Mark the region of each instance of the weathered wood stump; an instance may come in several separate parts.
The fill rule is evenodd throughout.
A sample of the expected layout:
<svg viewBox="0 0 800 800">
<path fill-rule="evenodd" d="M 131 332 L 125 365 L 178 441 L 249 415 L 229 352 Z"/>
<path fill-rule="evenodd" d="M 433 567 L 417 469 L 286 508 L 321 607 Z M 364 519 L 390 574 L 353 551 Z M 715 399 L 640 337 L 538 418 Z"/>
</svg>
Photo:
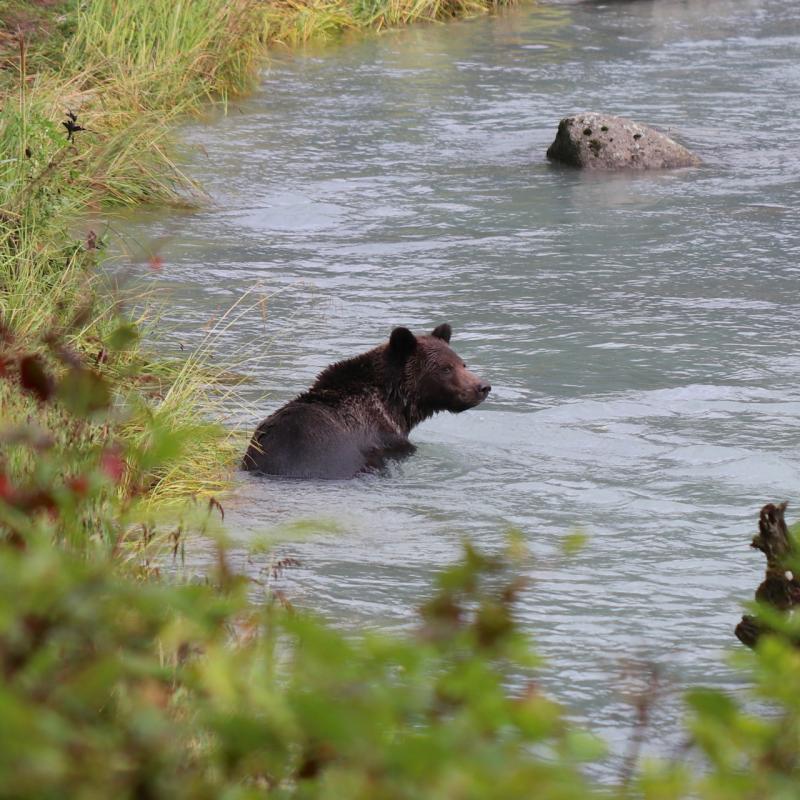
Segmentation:
<svg viewBox="0 0 800 800">
<path fill-rule="evenodd" d="M 800 604 L 800 584 L 792 570 L 792 564 L 800 554 L 796 543 L 789 531 L 784 518 L 787 502 L 778 505 L 768 504 L 761 509 L 759 520 L 759 534 L 752 539 L 751 546 L 763 552 L 767 559 L 765 578 L 754 594 L 756 601 L 769 605 L 782 612 L 788 612 Z M 749 647 L 755 647 L 761 635 L 771 629 L 756 616 L 744 615 L 735 630 L 736 638 Z"/>
</svg>

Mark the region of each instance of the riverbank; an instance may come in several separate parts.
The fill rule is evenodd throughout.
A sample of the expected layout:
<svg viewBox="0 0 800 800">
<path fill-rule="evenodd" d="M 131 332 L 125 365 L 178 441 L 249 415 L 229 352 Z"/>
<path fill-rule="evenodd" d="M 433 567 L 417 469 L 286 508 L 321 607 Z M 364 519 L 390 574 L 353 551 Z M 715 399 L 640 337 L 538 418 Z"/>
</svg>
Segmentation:
<svg viewBox="0 0 800 800">
<path fill-rule="evenodd" d="M 135 388 L 143 413 L 156 416 L 164 426 L 190 438 L 193 445 L 147 482 L 153 499 L 169 500 L 219 491 L 241 450 L 244 439 L 206 421 L 217 417 L 218 390 L 215 368 L 198 355 L 182 360 L 154 356 L 140 342 L 142 319 L 132 320 L 130 307 L 141 305 L 108 285 L 100 270 L 107 241 L 81 219 L 108 206 L 147 204 L 183 206 L 202 202 L 202 192 L 174 161 L 171 136 L 176 122 L 211 102 L 222 102 L 251 88 L 271 47 L 295 45 L 352 30 L 381 29 L 418 20 L 434 20 L 483 12 L 498 4 L 481 0 L 366 3 L 346 1 L 266 4 L 257 0 L 208 0 L 192 3 L 98 0 L 85 5 L 71 0 L 32 3 L 6 0 L 0 4 L 0 316 L 9 351 L 35 353 L 55 375 L 61 368 L 50 341 L 64 337 L 76 352 L 91 359 L 118 396 Z M 114 424 L 113 438 L 126 442 L 139 435 L 144 425 L 129 414 L 77 433 L 68 431 L 54 406 L 42 406 L 34 391 L 21 394 L 0 381 L 0 412 L 13 423 L 32 419 L 62 449 L 92 449 Z M 24 447 L 7 453 L 4 468 L 15 479 L 31 473 L 35 461 Z M 122 325 L 129 326 L 124 346 L 108 345 Z M 149 259 L 149 269 L 168 269 L 154 253 Z"/>
</svg>

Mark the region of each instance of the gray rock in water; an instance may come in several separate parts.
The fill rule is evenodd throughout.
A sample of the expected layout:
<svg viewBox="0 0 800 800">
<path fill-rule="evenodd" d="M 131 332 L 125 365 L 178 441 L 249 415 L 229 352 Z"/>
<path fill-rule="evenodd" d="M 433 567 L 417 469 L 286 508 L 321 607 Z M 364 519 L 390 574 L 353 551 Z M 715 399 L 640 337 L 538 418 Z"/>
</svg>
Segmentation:
<svg viewBox="0 0 800 800">
<path fill-rule="evenodd" d="M 589 112 L 562 119 L 554 141 L 547 150 L 547 157 L 551 160 L 586 169 L 598 170 L 649 169 L 664 169 L 697 166 L 701 164 L 701 160 L 687 149 L 664 134 L 626 118 Z"/>
</svg>

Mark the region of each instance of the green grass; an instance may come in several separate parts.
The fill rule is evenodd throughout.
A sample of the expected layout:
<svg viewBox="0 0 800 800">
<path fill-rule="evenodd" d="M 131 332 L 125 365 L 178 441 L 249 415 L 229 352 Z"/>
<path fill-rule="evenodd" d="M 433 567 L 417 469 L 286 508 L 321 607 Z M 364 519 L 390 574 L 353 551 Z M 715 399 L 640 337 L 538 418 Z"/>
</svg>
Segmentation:
<svg viewBox="0 0 800 800">
<path fill-rule="evenodd" d="M 265 37 L 268 41 L 281 43 L 293 46 L 313 40 L 330 39 L 344 32 L 368 29 L 380 30 L 422 21 L 432 22 L 460 17 L 475 16 L 511 3 L 506 0 L 280 0 L 266 5 L 264 17 Z"/>
<path fill-rule="evenodd" d="M 135 335 L 119 353 L 106 345 L 125 317 L 125 303 L 106 286 L 99 268 L 103 254 L 98 242 L 75 239 L 76 222 L 87 212 L 110 204 L 191 203 L 198 193 L 170 156 L 169 134 L 176 120 L 213 98 L 244 90 L 253 79 L 261 51 L 258 3 L 216 1 L 197 3 L 147 2 L 120 3 L 99 1 L 80 9 L 75 3 L 63 6 L 70 20 L 60 53 L 53 54 L 54 27 L 42 8 L 34 8 L 37 23 L 24 26 L 27 38 L 4 43 L 4 94 L 0 116 L 0 319 L 8 341 L 5 357 L 11 359 L 14 352 L 39 353 L 54 376 L 63 370 L 47 342 L 59 337 L 82 356 L 103 360 L 97 367 L 115 388 L 119 412 L 101 425 L 84 422 L 77 426 L 65 424 L 64 409 L 15 391 L 16 374 L 0 384 L 0 418 L 11 427 L 30 421 L 64 450 L 92 452 L 104 438 L 139 444 L 153 420 L 166 429 L 176 431 L 192 443 L 167 469 L 156 469 L 144 479 L 150 502 L 166 502 L 222 489 L 243 445 L 243 439 L 208 421 L 221 418 L 214 366 L 197 354 L 179 363 L 150 355 Z M 4 448 L 3 466 L 15 479 L 32 473 L 37 455 L 25 446 Z M 82 130 L 68 143 L 63 123 L 67 109 L 77 114 Z M 130 376 L 134 374 L 135 402 L 128 395 Z M 122 487 L 138 493 L 142 487 Z"/>
</svg>

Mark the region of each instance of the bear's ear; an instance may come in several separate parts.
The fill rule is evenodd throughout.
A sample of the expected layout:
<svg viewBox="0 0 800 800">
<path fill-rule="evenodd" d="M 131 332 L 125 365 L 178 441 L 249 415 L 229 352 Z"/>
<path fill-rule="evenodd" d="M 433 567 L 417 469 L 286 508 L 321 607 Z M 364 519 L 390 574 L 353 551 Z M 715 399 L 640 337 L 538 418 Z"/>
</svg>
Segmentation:
<svg viewBox="0 0 800 800">
<path fill-rule="evenodd" d="M 438 326 L 433 330 L 431 335 L 436 338 L 442 339 L 449 344 L 451 338 L 452 332 L 451 326 L 445 323 Z"/>
<path fill-rule="evenodd" d="M 413 333 L 408 329 L 404 327 L 397 327 L 392 331 L 389 342 L 389 351 L 392 356 L 398 359 L 405 359 L 417 348 L 417 340 Z"/>
</svg>

